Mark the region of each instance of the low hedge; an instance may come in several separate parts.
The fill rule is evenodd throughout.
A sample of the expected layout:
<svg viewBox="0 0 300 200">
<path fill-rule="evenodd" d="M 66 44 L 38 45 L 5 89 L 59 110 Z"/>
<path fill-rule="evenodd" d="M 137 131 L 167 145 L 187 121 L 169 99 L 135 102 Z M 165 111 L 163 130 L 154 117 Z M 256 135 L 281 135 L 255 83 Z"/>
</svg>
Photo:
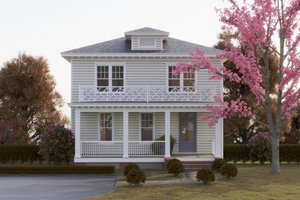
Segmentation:
<svg viewBox="0 0 300 200">
<path fill-rule="evenodd" d="M 0 174 L 113 174 L 115 170 L 116 169 L 112 166 L 0 166 Z"/>
<path fill-rule="evenodd" d="M 226 161 L 241 162 L 246 162 L 250 160 L 250 150 L 247 145 L 239 144 L 225 144 L 224 147 L 224 158 Z"/>
<path fill-rule="evenodd" d="M 250 158 L 249 154 L 250 150 L 246 144 L 225 144 L 224 147 L 224 158 L 226 161 L 241 162 L 246 162 L 251 161 Z M 280 161 L 283 162 L 295 162 L 299 163 L 300 161 L 300 144 L 280 144 Z"/>
<path fill-rule="evenodd" d="M 32 163 L 37 161 L 40 162 L 42 161 L 42 156 L 38 154 L 39 150 L 39 146 L 35 145 L 0 145 L 0 163 L 13 162 L 11 163 L 17 162 L 21 162 L 21 163 L 25 162 L 29 162 Z"/>
</svg>

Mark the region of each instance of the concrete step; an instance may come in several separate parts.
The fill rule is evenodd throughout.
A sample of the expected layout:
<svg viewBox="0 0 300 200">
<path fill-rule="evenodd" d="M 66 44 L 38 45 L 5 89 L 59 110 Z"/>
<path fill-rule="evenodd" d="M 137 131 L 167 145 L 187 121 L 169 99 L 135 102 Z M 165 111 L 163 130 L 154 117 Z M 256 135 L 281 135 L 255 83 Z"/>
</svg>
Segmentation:
<svg viewBox="0 0 300 200">
<path fill-rule="evenodd" d="M 184 161 L 183 164 L 186 172 L 195 171 L 196 171 L 201 168 L 211 168 L 212 166 L 212 162 L 210 161 Z"/>
</svg>

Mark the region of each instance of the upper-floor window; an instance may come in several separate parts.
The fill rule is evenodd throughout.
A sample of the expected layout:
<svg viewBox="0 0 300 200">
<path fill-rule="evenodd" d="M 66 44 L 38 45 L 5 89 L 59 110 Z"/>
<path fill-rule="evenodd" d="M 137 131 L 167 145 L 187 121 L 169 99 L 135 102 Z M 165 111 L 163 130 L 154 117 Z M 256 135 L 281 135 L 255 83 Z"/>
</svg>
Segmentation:
<svg viewBox="0 0 300 200">
<path fill-rule="evenodd" d="M 97 91 L 104 92 L 122 92 L 124 89 L 124 66 L 122 65 L 98 65 L 97 68 Z"/>
<path fill-rule="evenodd" d="M 100 140 L 103 141 L 111 141 L 112 139 L 112 113 L 100 113 L 100 131 Z"/>
<path fill-rule="evenodd" d="M 155 47 L 155 38 L 139 38 L 139 46 L 142 47 Z"/>
<path fill-rule="evenodd" d="M 179 91 L 191 92 L 195 91 L 195 72 L 188 72 L 182 73 L 176 76 L 173 74 L 173 70 L 175 70 L 176 66 L 168 66 L 168 91 L 171 92 L 181 92 Z"/>
</svg>

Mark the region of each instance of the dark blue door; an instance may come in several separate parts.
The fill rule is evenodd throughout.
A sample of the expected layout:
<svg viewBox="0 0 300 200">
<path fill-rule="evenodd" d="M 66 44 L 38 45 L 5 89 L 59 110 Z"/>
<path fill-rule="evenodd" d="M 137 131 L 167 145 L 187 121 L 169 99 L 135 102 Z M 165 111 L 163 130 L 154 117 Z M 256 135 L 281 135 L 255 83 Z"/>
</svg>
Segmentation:
<svg viewBox="0 0 300 200">
<path fill-rule="evenodd" d="M 182 152 L 196 152 L 196 127 L 197 113 L 189 112 L 185 113 L 180 113 L 179 118 L 179 131 L 180 129 L 179 136 L 179 151 Z"/>
</svg>

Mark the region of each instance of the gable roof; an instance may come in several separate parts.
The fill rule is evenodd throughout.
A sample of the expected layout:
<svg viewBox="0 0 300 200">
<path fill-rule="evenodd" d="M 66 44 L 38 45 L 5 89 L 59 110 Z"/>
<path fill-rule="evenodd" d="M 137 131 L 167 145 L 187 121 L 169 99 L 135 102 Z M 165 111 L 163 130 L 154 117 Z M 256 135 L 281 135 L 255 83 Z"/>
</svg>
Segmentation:
<svg viewBox="0 0 300 200">
<path fill-rule="evenodd" d="M 151 36 L 168 36 L 169 34 L 169 32 L 164 31 L 148 27 L 143 27 L 145 28 L 142 28 L 126 32 L 125 33 L 126 40 L 127 39 L 131 38 L 129 37 L 132 36 L 146 36 L 144 35 Z"/>
<path fill-rule="evenodd" d="M 136 54 L 134 53 L 160 54 L 164 55 L 171 54 L 189 55 L 190 52 L 196 49 L 199 49 L 203 51 L 205 55 L 209 55 L 213 56 L 221 52 L 219 50 L 214 48 L 192 43 L 177 39 L 169 37 L 168 40 L 163 42 L 163 50 L 131 50 L 131 42 L 124 37 L 119 38 L 99 43 L 79 48 L 63 52 L 60 54 L 64 57 L 84 55 L 87 56 L 90 54 L 92 55 L 111 54 Z"/>
</svg>

